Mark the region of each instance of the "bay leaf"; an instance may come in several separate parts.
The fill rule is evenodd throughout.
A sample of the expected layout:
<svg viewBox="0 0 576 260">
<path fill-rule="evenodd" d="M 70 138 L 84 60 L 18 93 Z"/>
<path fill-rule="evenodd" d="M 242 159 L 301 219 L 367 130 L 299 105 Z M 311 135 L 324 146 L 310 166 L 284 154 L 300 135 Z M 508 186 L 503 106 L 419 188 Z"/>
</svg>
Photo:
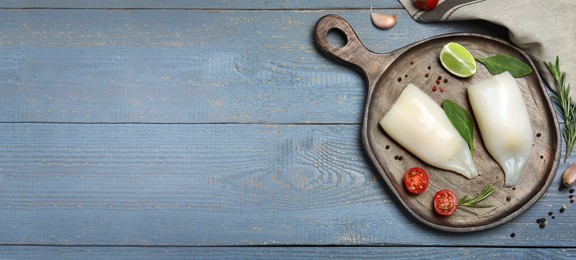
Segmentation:
<svg viewBox="0 0 576 260">
<path fill-rule="evenodd" d="M 447 99 L 442 102 L 442 107 L 445 113 L 454 127 L 467 143 L 469 147 L 470 151 L 472 155 L 474 154 L 473 145 L 473 122 L 471 117 L 466 110 L 456 103 L 448 99 Z"/>
<path fill-rule="evenodd" d="M 506 54 L 499 54 L 486 58 L 475 58 L 476 60 L 484 65 L 492 75 L 496 75 L 508 71 L 513 77 L 518 78 L 528 75 L 533 71 L 530 66 L 529 66 L 517 58 Z"/>
</svg>

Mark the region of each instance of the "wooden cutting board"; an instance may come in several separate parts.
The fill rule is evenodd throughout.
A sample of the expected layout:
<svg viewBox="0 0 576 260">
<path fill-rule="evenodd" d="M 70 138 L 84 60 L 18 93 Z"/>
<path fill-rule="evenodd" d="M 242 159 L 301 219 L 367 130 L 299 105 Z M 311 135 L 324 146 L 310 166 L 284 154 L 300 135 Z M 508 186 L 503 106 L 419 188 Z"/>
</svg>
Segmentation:
<svg viewBox="0 0 576 260">
<path fill-rule="evenodd" d="M 487 229 L 504 223 L 519 215 L 535 203 L 545 192 L 554 178 L 559 163 L 560 143 L 559 126 L 551 103 L 533 63 L 525 53 L 505 41 L 484 35 L 470 34 L 457 34 L 443 35 L 412 44 L 392 52 L 380 54 L 368 50 L 361 42 L 349 24 L 343 19 L 335 15 L 327 15 L 317 22 L 314 33 L 317 46 L 330 57 L 356 69 L 364 75 L 367 81 L 368 91 L 363 123 L 362 140 L 367 154 L 402 206 L 417 219 L 430 226 L 442 230 L 456 232 L 467 232 Z M 534 72 L 525 77 L 516 80 L 522 92 L 527 106 L 534 135 L 534 142 L 529 160 L 516 187 L 504 187 L 504 172 L 487 151 L 474 120 L 474 162 L 481 175 L 477 178 L 470 180 L 458 174 L 430 166 L 418 159 L 388 136 L 378 124 L 405 87 L 410 83 L 417 86 L 440 104 L 445 99 L 450 99 L 466 109 L 473 116 L 466 90 L 467 86 L 491 77 L 485 67 L 478 63 L 478 71 L 474 76 L 464 79 L 453 76 L 443 69 L 438 58 L 443 45 L 449 42 L 456 42 L 466 47 L 474 57 L 482 58 L 504 53 L 518 58 L 531 66 Z M 494 206 L 489 208 L 473 208 L 474 215 L 459 209 L 449 217 L 439 216 L 433 211 L 432 198 L 436 192 L 443 189 L 452 190 L 459 197 L 466 195 L 475 196 L 487 185 L 492 185 L 497 191 L 482 203 Z M 430 185 L 424 193 L 414 196 L 406 190 L 402 182 L 403 173 L 411 167 L 422 167 L 428 172 Z M 327 41 L 328 34 L 335 31 L 343 35 L 346 41 L 344 46 L 334 46 Z M 435 83 L 439 78 L 440 84 Z M 436 92 L 432 89 L 437 86 Z"/>
</svg>

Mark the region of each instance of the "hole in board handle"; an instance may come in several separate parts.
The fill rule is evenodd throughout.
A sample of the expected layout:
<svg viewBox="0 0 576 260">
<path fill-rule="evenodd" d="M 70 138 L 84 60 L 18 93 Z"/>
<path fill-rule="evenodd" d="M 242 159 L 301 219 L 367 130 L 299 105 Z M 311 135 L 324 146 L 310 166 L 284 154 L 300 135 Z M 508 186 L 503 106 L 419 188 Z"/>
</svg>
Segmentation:
<svg viewBox="0 0 576 260">
<path fill-rule="evenodd" d="M 341 30 L 337 28 L 333 28 L 328 31 L 328 33 L 326 37 L 327 42 L 334 47 L 339 49 L 345 46 L 348 42 L 346 34 Z"/>
</svg>

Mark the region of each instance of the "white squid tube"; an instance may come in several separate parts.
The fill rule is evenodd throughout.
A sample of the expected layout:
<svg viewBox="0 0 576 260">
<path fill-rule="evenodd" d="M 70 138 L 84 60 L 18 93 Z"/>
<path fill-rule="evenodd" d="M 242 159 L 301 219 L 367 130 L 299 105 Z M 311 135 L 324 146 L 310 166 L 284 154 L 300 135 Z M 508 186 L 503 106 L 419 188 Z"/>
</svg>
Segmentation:
<svg viewBox="0 0 576 260">
<path fill-rule="evenodd" d="M 433 166 L 458 173 L 470 179 L 477 177 L 478 173 L 473 162 L 469 147 L 464 139 L 460 135 L 451 123 L 439 104 L 433 100 L 416 86 L 409 84 L 403 91 L 399 97 L 379 123 L 388 135 L 410 152 L 423 161 Z"/>
<path fill-rule="evenodd" d="M 472 85 L 468 89 L 468 96 L 484 142 L 488 151 L 502 168 L 505 174 L 505 186 L 510 187 L 514 186 L 518 183 L 522 172 L 529 158 L 533 142 L 532 130 L 528 113 L 522 93 L 517 84 L 516 79 L 512 77 L 510 73 L 506 72 Z"/>
</svg>

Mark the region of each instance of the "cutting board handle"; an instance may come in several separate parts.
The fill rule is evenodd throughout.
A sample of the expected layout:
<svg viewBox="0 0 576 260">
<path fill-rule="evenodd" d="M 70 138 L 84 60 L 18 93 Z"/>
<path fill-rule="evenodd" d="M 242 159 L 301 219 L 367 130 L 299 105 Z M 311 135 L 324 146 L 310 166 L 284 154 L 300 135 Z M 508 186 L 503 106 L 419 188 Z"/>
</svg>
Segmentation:
<svg viewBox="0 0 576 260">
<path fill-rule="evenodd" d="M 351 64 L 365 74 L 369 82 L 370 87 L 374 82 L 391 62 L 391 57 L 387 54 L 378 54 L 371 51 L 366 48 L 359 39 L 355 32 L 347 21 L 338 15 L 331 14 L 320 18 L 316 24 L 314 31 L 314 38 L 319 48 L 329 56 L 337 61 Z M 328 41 L 328 34 L 336 30 L 340 31 L 343 36 L 345 41 L 344 46 L 335 46 Z"/>
</svg>

